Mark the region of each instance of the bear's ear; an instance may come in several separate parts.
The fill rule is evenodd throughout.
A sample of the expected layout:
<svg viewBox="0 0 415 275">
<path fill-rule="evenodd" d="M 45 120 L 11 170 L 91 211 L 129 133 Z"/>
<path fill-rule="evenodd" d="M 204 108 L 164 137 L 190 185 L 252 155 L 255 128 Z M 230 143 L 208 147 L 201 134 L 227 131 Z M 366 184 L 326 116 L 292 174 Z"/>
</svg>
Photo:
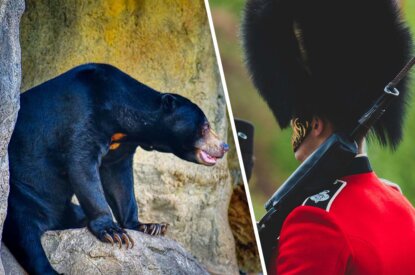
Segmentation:
<svg viewBox="0 0 415 275">
<path fill-rule="evenodd" d="M 174 96 L 170 94 L 164 94 L 162 97 L 162 106 L 164 110 L 169 111 L 173 110 L 175 109 L 177 104 L 177 100 L 176 100 L 175 96 Z"/>
</svg>

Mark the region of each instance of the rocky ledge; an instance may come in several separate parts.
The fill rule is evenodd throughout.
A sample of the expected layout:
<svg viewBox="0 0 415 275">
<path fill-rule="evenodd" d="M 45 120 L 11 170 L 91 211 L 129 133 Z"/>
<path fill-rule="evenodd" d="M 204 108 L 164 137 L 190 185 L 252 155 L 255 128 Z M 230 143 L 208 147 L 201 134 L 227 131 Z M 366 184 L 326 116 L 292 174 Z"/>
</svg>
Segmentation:
<svg viewBox="0 0 415 275">
<path fill-rule="evenodd" d="M 139 232 L 131 231 L 127 231 L 135 244 L 133 248 L 127 249 L 124 244 L 121 249 L 116 245 L 112 246 L 111 244 L 98 241 L 86 228 L 73 230 L 57 231 L 46 232 L 42 238 L 42 244 L 49 259 L 52 265 L 59 273 L 68 274 L 196 274 L 200 275 L 209 273 L 200 265 L 194 257 L 187 252 L 176 242 L 170 239 L 163 237 L 154 237 Z M 24 274 L 16 265 L 7 250 L 3 245 L 2 257 L 6 274 Z"/>
</svg>

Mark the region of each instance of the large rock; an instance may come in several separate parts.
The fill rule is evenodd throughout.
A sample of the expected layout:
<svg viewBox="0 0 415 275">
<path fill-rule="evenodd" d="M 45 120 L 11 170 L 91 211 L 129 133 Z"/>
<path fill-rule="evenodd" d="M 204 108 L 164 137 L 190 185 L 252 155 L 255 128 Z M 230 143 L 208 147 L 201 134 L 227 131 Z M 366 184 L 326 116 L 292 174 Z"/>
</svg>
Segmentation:
<svg viewBox="0 0 415 275">
<path fill-rule="evenodd" d="M 11 135 L 17 119 L 17 113 L 19 109 L 19 94 L 21 79 L 20 49 L 19 38 L 19 24 L 21 15 L 24 9 L 24 0 L 0 0 L 0 240 L 7 209 L 7 201 L 9 190 L 9 171 L 7 150 Z M 5 273 L 0 262 L 0 274 Z"/>
<path fill-rule="evenodd" d="M 162 91 L 174 92 L 190 98 L 204 110 L 213 127 L 222 138 L 226 139 L 227 123 L 225 102 L 212 43 L 204 2 L 200 0 L 155 1 L 151 0 L 110 0 L 88 1 L 67 0 L 63 1 L 35 0 L 26 0 L 27 10 L 23 17 L 21 27 L 22 34 L 23 90 L 45 81 L 79 64 L 89 62 L 100 62 L 113 64 L 142 82 Z M 135 161 L 136 194 L 139 202 L 140 216 L 143 221 L 162 221 L 171 224 L 167 237 L 178 241 L 206 267 L 210 272 L 220 274 L 234 274 L 238 273 L 234 241 L 228 222 L 228 206 L 232 190 L 227 160 L 223 160 L 216 166 L 211 168 L 185 162 L 171 155 L 138 150 Z"/>
<path fill-rule="evenodd" d="M 203 275 L 208 273 L 203 266 L 178 243 L 165 237 L 155 237 L 135 231 L 128 230 L 129 235 L 133 239 L 135 243 L 134 247 L 127 250 L 124 244 L 121 249 L 116 245 L 113 246 L 107 243 L 102 243 L 85 228 L 81 229 L 58 231 L 48 231 L 42 237 L 42 244 L 50 262 L 57 272 L 68 275 L 83 274 L 185 274 L 196 274 Z M 1 258 L 4 264 L 5 275 L 25 275 L 27 274 L 21 267 L 5 245 L 1 247 Z"/>
<path fill-rule="evenodd" d="M 98 240 L 86 229 L 76 229 L 78 230 L 55 231 L 47 232 L 42 238 L 42 244 L 49 259 L 53 267 L 60 273 L 69 275 L 74 274 L 149 274 L 208 274 L 202 266 L 187 252 L 175 241 L 162 237 L 153 237 L 139 232 L 129 231 L 130 237 L 134 240 L 135 244 L 134 248 L 126 250 L 124 245 L 120 250 L 117 245 L 112 246 L 107 243 L 103 243 Z"/>
</svg>

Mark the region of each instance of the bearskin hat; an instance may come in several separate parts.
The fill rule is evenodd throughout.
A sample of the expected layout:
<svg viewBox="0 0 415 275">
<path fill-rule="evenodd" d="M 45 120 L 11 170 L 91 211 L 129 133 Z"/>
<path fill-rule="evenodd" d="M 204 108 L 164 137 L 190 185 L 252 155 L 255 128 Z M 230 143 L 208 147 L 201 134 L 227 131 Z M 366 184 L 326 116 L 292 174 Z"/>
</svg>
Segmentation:
<svg viewBox="0 0 415 275">
<path fill-rule="evenodd" d="M 411 37 L 395 0 L 351 0 L 345 1 L 329 0 L 247 0 L 242 28 L 242 32 L 247 66 L 251 74 L 254 84 L 273 112 L 281 128 L 286 128 L 292 118 L 299 117 L 307 118 L 315 115 L 328 119 L 334 126 L 337 131 L 351 132 L 360 117 L 383 92 L 384 88 L 404 66 L 411 56 Z M 371 137 L 375 137 L 383 145 L 395 148 L 402 138 L 402 127 L 407 95 L 407 78 L 397 87 L 401 94 L 393 103 L 373 128 Z"/>
</svg>

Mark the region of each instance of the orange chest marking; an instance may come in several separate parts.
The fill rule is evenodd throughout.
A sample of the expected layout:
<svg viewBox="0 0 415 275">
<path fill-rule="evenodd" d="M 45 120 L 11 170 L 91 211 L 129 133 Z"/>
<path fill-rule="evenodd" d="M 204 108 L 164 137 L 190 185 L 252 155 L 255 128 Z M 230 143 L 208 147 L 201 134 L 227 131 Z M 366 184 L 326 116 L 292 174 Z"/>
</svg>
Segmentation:
<svg viewBox="0 0 415 275">
<path fill-rule="evenodd" d="M 111 142 L 118 141 L 122 139 L 122 138 L 126 136 L 126 134 L 120 133 L 117 133 L 113 134 L 111 138 Z"/>
<path fill-rule="evenodd" d="M 111 149 L 109 150 L 115 150 L 120 147 L 120 143 L 114 143 L 110 144 L 109 148 Z"/>
<path fill-rule="evenodd" d="M 125 134 L 121 133 L 116 133 L 111 136 L 110 150 L 115 150 L 120 147 L 121 144 L 118 142 L 116 141 L 119 141 L 126 136 Z"/>
</svg>

